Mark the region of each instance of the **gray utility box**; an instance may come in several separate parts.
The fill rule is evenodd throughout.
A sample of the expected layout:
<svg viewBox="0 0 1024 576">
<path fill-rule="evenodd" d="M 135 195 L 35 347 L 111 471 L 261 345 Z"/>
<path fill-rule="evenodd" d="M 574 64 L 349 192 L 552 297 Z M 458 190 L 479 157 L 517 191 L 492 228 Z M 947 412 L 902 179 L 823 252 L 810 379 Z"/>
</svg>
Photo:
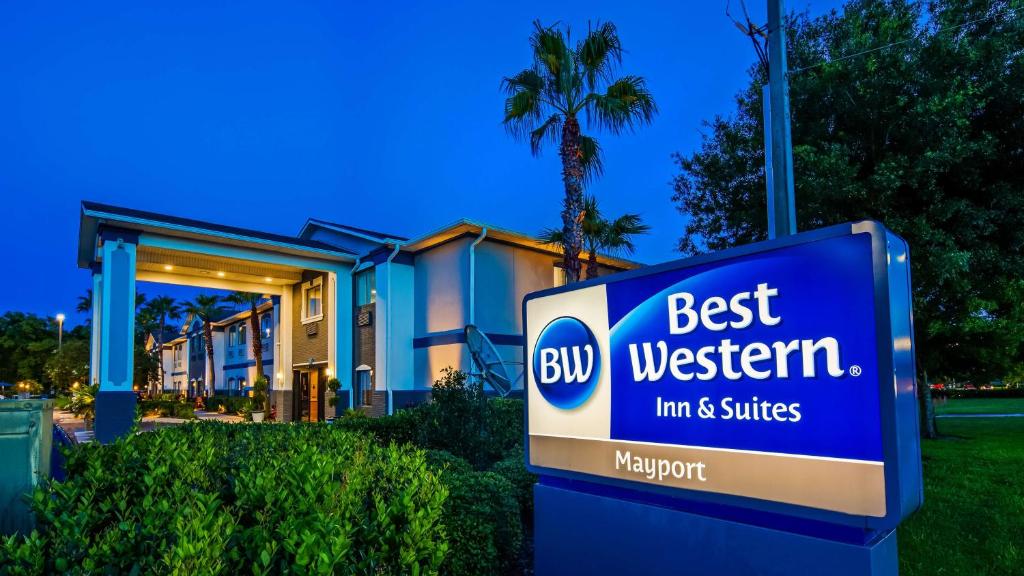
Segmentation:
<svg viewBox="0 0 1024 576">
<path fill-rule="evenodd" d="M 51 471 L 52 421 L 53 399 L 10 399 L 0 401 L 0 534 L 29 533 L 35 524 L 26 497 L 39 483 L 48 479 Z"/>
</svg>

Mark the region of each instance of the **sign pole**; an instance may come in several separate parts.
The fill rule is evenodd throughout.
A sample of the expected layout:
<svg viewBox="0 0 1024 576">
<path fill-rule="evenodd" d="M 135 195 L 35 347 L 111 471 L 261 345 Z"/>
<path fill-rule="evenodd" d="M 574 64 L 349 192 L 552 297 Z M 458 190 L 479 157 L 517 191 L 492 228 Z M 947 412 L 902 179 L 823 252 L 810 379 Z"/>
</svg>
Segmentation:
<svg viewBox="0 0 1024 576">
<path fill-rule="evenodd" d="M 766 149 L 766 176 L 768 207 L 769 239 L 796 234 L 796 226 L 792 163 L 792 150 L 790 126 L 790 112 L 788 88 L 785 29 L 782 17 L 783 11 L 783 0 L 768 0 L 768 29 L 769 83 L 764 93 Z"/>
</svg>

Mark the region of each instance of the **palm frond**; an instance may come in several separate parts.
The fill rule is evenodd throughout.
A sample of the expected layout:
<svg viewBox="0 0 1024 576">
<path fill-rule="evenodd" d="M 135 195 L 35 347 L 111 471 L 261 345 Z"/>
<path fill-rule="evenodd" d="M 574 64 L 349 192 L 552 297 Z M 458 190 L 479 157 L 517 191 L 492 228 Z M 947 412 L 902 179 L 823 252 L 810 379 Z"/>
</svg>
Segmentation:
<svg viewBox="0 0 1024 576">
<path fill-rule="evenodd" d="M 579 145 L 581 160 L 581 164 L 584 174 L 584 181 L 588 183 L 593 181 L 603 174 L 603 164 L 602 151 L 599 144 L 595 138 L 580 134 Z"/>
<path fill-rule="evenodd" d="M 593 91 L 598 80 L 609 80 L 614 66 L 621 63 L 622 49 L 615 25 L 610 22 L 602 23 L 598 22 L 595 28 L 590 30 L 586 38 L 580 42 L 576 49 L 576 58 L 581 66 L 588 90 Z"/>
<path fill-rule="evenodd" d="M 636 125 L 650 123 L 657 111 L 657 106 L 642 77 L 634 76 L 625 76 L 608 86 L 604 94 L 593 93 L 587 96 L 588 110 L 592 107 L 598 125 L 616 134 L 625 129 L 633 129 Z"/>
<path fill-rule="evenodd" d="M 563 32 L 557 28 L 558 22 L 546 28 L 537 19 L 534 23 L 535 30 L 530 39 L 530 44 L 533 50 L 535 62 L 543 66 L 550 76 L 554 78 L 561 78 L 567 67 L 569 52 Z"/>
<path fill-rule="evenodd" d="M 619 251 L 631 254 L 636 250 L 632 240 L 634 236 L 648 233 L 650 229 L 649 225 L 644 224 L 640 215 L 628 213 L 606 223 L 600 244 L 606 249 L 615 252 Z"/>
<path fill-rule="evenodd" d="M 564 237 L 562 229 L 546 228 L 538 234 L 538 239 L 544 243 L 556 245 L 560 247 L 563 247 Z"/>
<path fill-rule="evenodd" d="M 559 131 L 562 121 L 561 115 L 556 113 L 551 115 L 545 122 L 530 132 L 530 138 L 531 152 L 535 155 L 539 154 L 542 143 L 546 140 L 557 142 L 560 136 Z"/>
<path fill-rule="evenodd" d="M 505 113 L 503 123 L 507 131 L 517 139 L 527 139 L 534 128 L 534 124 L 543 117 L 543 106 L 540 93 L 528 88 L 524 88 L 514 92 L 505 100 Z"/>
<path fill-rule="evenodd" d="M 501 84 L 501 89 L 509 96 L 519 92 L 526 91 L 540 94 L 544 88 L 544 79 L 535 69 L 526 69 L 513 76 L 503 78 Z"/>
</svg>

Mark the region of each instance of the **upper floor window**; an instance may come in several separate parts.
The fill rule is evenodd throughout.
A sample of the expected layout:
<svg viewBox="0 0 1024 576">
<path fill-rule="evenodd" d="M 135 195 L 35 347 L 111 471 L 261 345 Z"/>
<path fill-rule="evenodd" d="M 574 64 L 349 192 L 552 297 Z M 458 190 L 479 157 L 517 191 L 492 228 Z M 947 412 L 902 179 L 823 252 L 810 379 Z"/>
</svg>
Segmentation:
<svg viewBox="0 0 1024 576">
<path fill-rule="evenodd" d="M 319 320 L 323 318 L 322 281 L 322 277 L 318 277 L 302 285 L 302 307 L 301 320 L 305 323 Z"/>
<path fill-rule="evenodd" d="M 246 345 L 246 326 L 243 324 L 238 326 L 237 345 L 242 346 Z"/>
<path fill-rule="evenodd" d="M 238 338 L 237 327 L 235 326 L 231 326 L 228 331 L 228 347 L 234 347 L 237 343 Z"/>
<path fill-rule="evenodd" d="M 375 280 L 376 276 L 374 267 L 361 272 L 356 275 L 356 305 L 359 306 L 375 302 L 376 298 L 376 289 Z"/>
</svg>

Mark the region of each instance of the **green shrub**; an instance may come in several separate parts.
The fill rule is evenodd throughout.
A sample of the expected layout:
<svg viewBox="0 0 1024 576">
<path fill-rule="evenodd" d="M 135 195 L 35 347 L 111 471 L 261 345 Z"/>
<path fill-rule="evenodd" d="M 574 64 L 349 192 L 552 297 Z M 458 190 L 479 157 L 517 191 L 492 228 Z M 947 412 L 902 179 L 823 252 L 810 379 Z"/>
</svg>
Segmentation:
<svg viewBox="0 0 1024 576">
<path fill-rule="evenodd" d="M 524 524 L 532 527 L 533 511 L 533 488 L 537 480 L 537 476 L 529 472 L 525 467 L 523 450 L 519 449 L 503 460 L 496 463 L 491 470 L 508 480 L 514 489 L 514 493 L 520 507 Z"/>
<path fill-rule="evenodd" d="M 205 407 L 207 411 L 214 412 L 220 412 L 223 408 L 223 412 L 229 414 L 239 414 L 251 407 L 252 402 L 250 398 L 242 396 L 213 396 L 205 399 Z"/>
<path fill-rule="evenodd" d="M 489 411 L 488 426 L 490 447 L 489 454 L 491 458 L 506 458 L 511 451 L 522 451 L 525 431 L 524 426 L 525 410 L 522 399 L 504 398 L 492 398 L 488 404 Z"/>
<path fill-rule="evenodd" d="M 146 399 L 139 402 L 138 407 L 139 412 L 144 416 L 156 415 L 162 417 L 166 417 L 186 419 L 195 419 L 193 403 L 185 401 L 170 400 Z"/>
<path fill-rule="evenodd" d="M 507 479 L 493 472 L 446 473 L 443 480 L 450 490 L 445 506 L 445 520 L 450 551 L 441 569 L 442 574 L 461 576 L 511 574 L 518 568 L 523 535 L 519 506 L 513 494 L 513 488 Z"/>
<path fill-rule="evenodd" d="M 472 466 L 464 459 L 445 451 L 437 450 L 426 450 L 425 455 L 428 467 L 437 472 L 443 476 L 447 474 L 467 474 L 473 472 Z"/>
<path fill-rule="evenodd" d="M 422 436 L 422 414 L 417 410 L 401 410 L 390 416 L 371 418 L 361 411 L 351 409 L 346 411 L 342 417 L 335 420 L 334 425 L 342 429 L 371 435 L 383 444 L 393 443 L 402 444 L 412 444 L 425 447 Z"/>
<path fill-rule="evenodd" d="M 436 574 L 448 550 L 441 519 L 448 490 L 428 468 L 423 452 L 407 447 L 377 445 L 370 438 L 322 425 L 238 425 L 204 422 L 124 438 L 111 445 L 85 444 L 68 453 L 66 482 L 42 485 L 31 495 L 38 528 L 31 535 L 0 541 L 0 574 L 85 573 L 231 574 L 235 573 Z"/>
</svg>

